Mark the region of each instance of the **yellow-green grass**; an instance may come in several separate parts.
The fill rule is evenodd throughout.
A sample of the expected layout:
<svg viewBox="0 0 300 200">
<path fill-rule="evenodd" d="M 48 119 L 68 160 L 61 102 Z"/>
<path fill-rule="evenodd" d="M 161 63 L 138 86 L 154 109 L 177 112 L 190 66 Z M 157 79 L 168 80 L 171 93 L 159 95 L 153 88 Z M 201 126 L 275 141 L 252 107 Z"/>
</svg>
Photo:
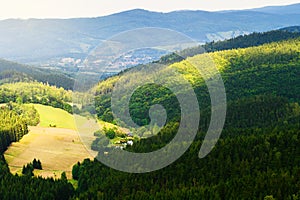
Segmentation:
<svg viewBox="0 0 300 200">
<path fill-rule="evenodd" d="M 86 118 L 78 115 L 74 115 L 77 127 L 77 129 L 80 134 L 81 139 L 83 142 L 91 152 L 92 155 L 95 155 L 95 152 L 90 149 L 92 143 L 96 138 L 93 133 L 99 130 L 103 130 L 105 128 L 104 127 L 108 129 L 111 128 L 115 128 L 121 132 L 125 133 L 129 133 L 130 132 L 128 129 L 121 127 L 115 125 L 101 120 L 91 118 L 89 119 Z"/>
<path fill-rule="evenodd" d="M 129 133 L 130 131 L 129 129 L 114 125 L 115 124 L 110 123 L 100 120 L 98 120 L 98 123 L 101 131 L 105 126 L 107 129 L 111 128 L 115 128 L 121 132 L 125 133 Z"/>
<path fill-rule="evenodd" d="M 88 123 L 90 127 L 94 122 L 99 124 L 97 130 L 101 129 L 100 130 L 104 128 L 104 127 L 109 128 L 116 128 L 120 131 L 121 131 L 125 133 L 129 132 L 129 130 L 121 127 L 119 127 L 113 124 L 99 120 L 95 120 L 91 118 L 90 119 L 86 119 L 88 118 L 77 115 L 73 115 L 61 109 L 50 107 L 52 106 L 47 106 L 39 104 L 32 104 L 37 110 L 40 116 L 40 122 L 38 126 L 43 127 L 50 127 L 50 125 L 56 125 L 56 128 L 64 128 L 69 129 L 76 130 L 84 125 Z"/>
<path fill-rule="evenodd" d="M 95 138 L 93 134 L 96 130 L 103 129 L 103 127 L 110 128 L 116 127 L 125 132 L 129 131 L 111 124 L 91 118 L 90 119 L 77 115 L 70 114 L 65 111 L 60 109 L 38 104 L 32 104 L 37 110 L 40 116 L 40 122 L 38 126 L 34 127 L 29 127 L 29 133 L 23 137 L 20 141 L 12 144 L 5 153 L 4 155 L 12 173 L 16 173 L 21 174 L 23 165 L 25 165 L 33 161 L 34 158 L 41 160 L 43 168 L 43 170 L 35 170 L 34 173 L 36 176 L 60 178 L 61 173 L 65 171 L 69 179 L 72 178 L 71 174 L 72 166 L 78 162 L 82 162 L 85 158 L 89 158 L 93 159 L 97 154 L 97 152 L 91 150 L 91 145 Z M 48 126 L 50 125 L 56 125 L 56 128 Z"/>
<path fill-rule="evenodd" d="M 61 109 L 50 107 L 52 106 L 48 106 L 37 104 L 33 104 L 34 106 L 37 110 L 40 116 L 40 122 L 38 126 L 42 127 L 46 127 L 55 126 L 58 128 L 64 128 L 69 129 L 76 130 L 76 127 L 73 115 Z"/>
<path fill-rule="evenodd" d="M 42 162 L 43 170 L 34 170 L 35 175 L 39 176 L 47 177 L 60 178 L 60 174 L 64 171 L 66 172 L 68 178 L 71 178 L 71 174 L 72 166 L 79 161 L 83 161 L 86 157 L 92 159 L 93 157 L 88 151 L 82 143 L 77 132 L 74 130 L 58 128 L 29 127 L 30 132 L 26 135 L 18 142 L 11 145 L 5 153 L 4 155 L 12 173 L 14 174 L 16 173 L 21 174 L 22 168 L 26 164 L 31 162 L 34 158 L 38 159 Z"/>
</svg>

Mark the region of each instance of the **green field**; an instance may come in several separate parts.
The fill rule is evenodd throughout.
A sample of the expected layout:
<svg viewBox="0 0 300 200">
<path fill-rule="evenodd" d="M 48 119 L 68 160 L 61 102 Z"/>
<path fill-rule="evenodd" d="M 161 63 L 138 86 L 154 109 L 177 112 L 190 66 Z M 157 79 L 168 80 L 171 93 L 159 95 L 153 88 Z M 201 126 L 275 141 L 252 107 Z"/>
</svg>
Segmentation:
<svg viewBox="0 0 300 200">
<path fill-rule="evenodd" d="M 58 128 L 64 128 L 69 129 L 76 130 L 76 127 L 73 115 L 61 109 L 50 107 L 52 106 L 48 106 L 37 104 L 33 104 L 34 106 L 37 110 L 40 115 L 40 122 L 38 126 L 43 127 L 47 127 L 54 126 Z"/>
</svg>

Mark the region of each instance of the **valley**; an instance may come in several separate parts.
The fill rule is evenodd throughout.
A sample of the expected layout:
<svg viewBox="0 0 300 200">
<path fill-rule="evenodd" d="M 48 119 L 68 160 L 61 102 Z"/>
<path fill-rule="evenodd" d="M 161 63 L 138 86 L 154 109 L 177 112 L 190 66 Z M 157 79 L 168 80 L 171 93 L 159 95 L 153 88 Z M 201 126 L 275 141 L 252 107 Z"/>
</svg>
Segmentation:
<svg viewBox="0 0 300 200">
<path fill-rule="evenodd" d="M 0 27 L 6 27 L 6 33 L 0 33 L 0 57 L 26 63 L 37 63 L 42 66 L 26 65 L 0 59 L 0 200 L 57 199 L 61 200 L 78 199 L 122 200 L 191 199 L 282 199 L 295 200 L 300 199 L 300 37 L 298 4 L 289 6 L 273 7 L 250 10 L 221 12 L 181 11 L 166 13 L 152 12 L 139 9 L 91 19 L 12 20 L 0 21 Z M 76 91 L 77 71 L 81 61 L 98 42 L 115 33 L 119 33 L 133 27 L 156 25 L 155 21 L 164 28 L 174 28 L 207 43 L 169 53 L 139 50 L 132 54 L 122 54 L 115 62 L 114 72 L 98 78 L 96 84 Z M 156 171 L 146 167 L 148 163 L 159 166 L 164 157 L 168 159 L 173 156 L 163 149 L 164 156 L 153 154 L 167 146 L 174 152 L 187 143 L 192 132 L 196 134 L 187 150 L 173 162 Z M 226 106 L 226 116 L 220 137 L 206 138 L 211 123 L 215 122 L 212 116 L 219 106 Z M 212 104 L 211 90 L 218 91 L 221 78 L 226 91 L 226 102 L 220 101 L 216 108 Z M 1 36 L 14 35 L 16 24 L 20 28 L 27 45 L 24 49 L 18 49 L 20 38 L 16 36 L 17 45 Z M 139 169 L 133 173 L 109 166 L 123 162 L 131 169 Z M 214 144 L 206 156 L 200 157 L 199 150 L 207 144 Z M 31 38 L 39 34 L 41 49 Z M 8 44 L 16 48 L 3 53 L 2 48 Z M 195 116 L 180 129 L 183 118 Z M 130 155 L 151 155 L 148 159 L 126 156 Z M 182 139 L 172 143 L 182 129 Z M 180 101 L 192 94 L 195 100 Z M 192 107 L 189 113 L 183 113 L 184 107 Z M 84 86 L 90 80 L 87 72 L 85 78 Z M 195 130 L 190 130 L 190 124 L 196 124 Z M 61 58 L 70 64 L 58 63 Z M 60 66 L 47 65 L 53 61 Z M 52 32 L 42 35 L 53 26 Z M 199 20 L 192 24 L 191 17 Z M 100 162 L 105 158 L 112 163 Z M 215 38 L 222 41 L 207 41 Z M 264 30 L 271 30 L 267 32 L 252 32 Z M 28 27 L 36 31 L 28 32 Z M 279 10 L 286 14 L 278 15 Z M 22 26 L 25 20 L 28 26 Z M 233 37 L 224 41 L 224 37 Z M 237 36 L 246 32 L 250 34 Z M 209 28 L 213 23 L 215 28 Z M 205 24 L 200 22 L 206 19 Z"/>
</svg>

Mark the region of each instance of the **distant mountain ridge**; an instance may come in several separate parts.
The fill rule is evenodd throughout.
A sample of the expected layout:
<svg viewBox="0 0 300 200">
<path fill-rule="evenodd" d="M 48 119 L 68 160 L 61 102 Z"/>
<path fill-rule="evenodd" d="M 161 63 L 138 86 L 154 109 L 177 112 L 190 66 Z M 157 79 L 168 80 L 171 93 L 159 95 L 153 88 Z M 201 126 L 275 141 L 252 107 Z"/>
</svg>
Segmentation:
<svg viewBox="0 0 300 200">
<path fill-rule="evenodd" d="M 269 6 L 261 8 L 251 9 L 251 11 L 255 11 L 267 13 L 278 14 L 300 14 L 300 3 L 295 4 L 283 6 Z"/>
<path fill-rule="evenodd" d="M 201 43 L 226 39 L 253 32 L 262 32 L 281 28 L 289 26 L 300 25 L 300 12 L 287 12 L 287 10 L 297 11 L 300 4 L 290 5 L 291 6 L 276 7 L 276 12 L 266 8 L 261 9 L 221 12 L 193 11 L 177 11 L 166 13 L 152 12 L 140 9 L 131 10 L 102 17 L 92 18 L 62 19 L 34 19 L 24 20 L 12 19 L 0 21 L 0 58 L 3 58 L 24 63 L 48 65 L 54 65 L 62 67 L 76 66 L 102 41 L 107 39 L 121 32 L 138 28 L 149 27 L 157 27 L 170 29 L 181 32 Z"/>
<path fill-rule="evenodd" d="M 290 26 L 292 27 L 288 27 L 280 29 L 280 30 L 294 33 L 300 33 L 300 26 Z"/>
</svg>

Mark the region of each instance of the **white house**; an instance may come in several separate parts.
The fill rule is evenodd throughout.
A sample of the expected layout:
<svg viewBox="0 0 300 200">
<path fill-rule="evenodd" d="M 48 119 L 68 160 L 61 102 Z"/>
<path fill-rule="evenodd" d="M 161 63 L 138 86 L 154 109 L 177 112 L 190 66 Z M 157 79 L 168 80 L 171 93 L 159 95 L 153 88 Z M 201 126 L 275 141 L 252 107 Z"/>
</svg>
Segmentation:
<svg viewBox="0 0 300 200">
<path fill-rule="evenodd" d="M 130 140 L 126 142 L 128 143 L 127 144 L 131 146 L 133 145 L 133 141 L 131 140 Z"/>
</svg>

